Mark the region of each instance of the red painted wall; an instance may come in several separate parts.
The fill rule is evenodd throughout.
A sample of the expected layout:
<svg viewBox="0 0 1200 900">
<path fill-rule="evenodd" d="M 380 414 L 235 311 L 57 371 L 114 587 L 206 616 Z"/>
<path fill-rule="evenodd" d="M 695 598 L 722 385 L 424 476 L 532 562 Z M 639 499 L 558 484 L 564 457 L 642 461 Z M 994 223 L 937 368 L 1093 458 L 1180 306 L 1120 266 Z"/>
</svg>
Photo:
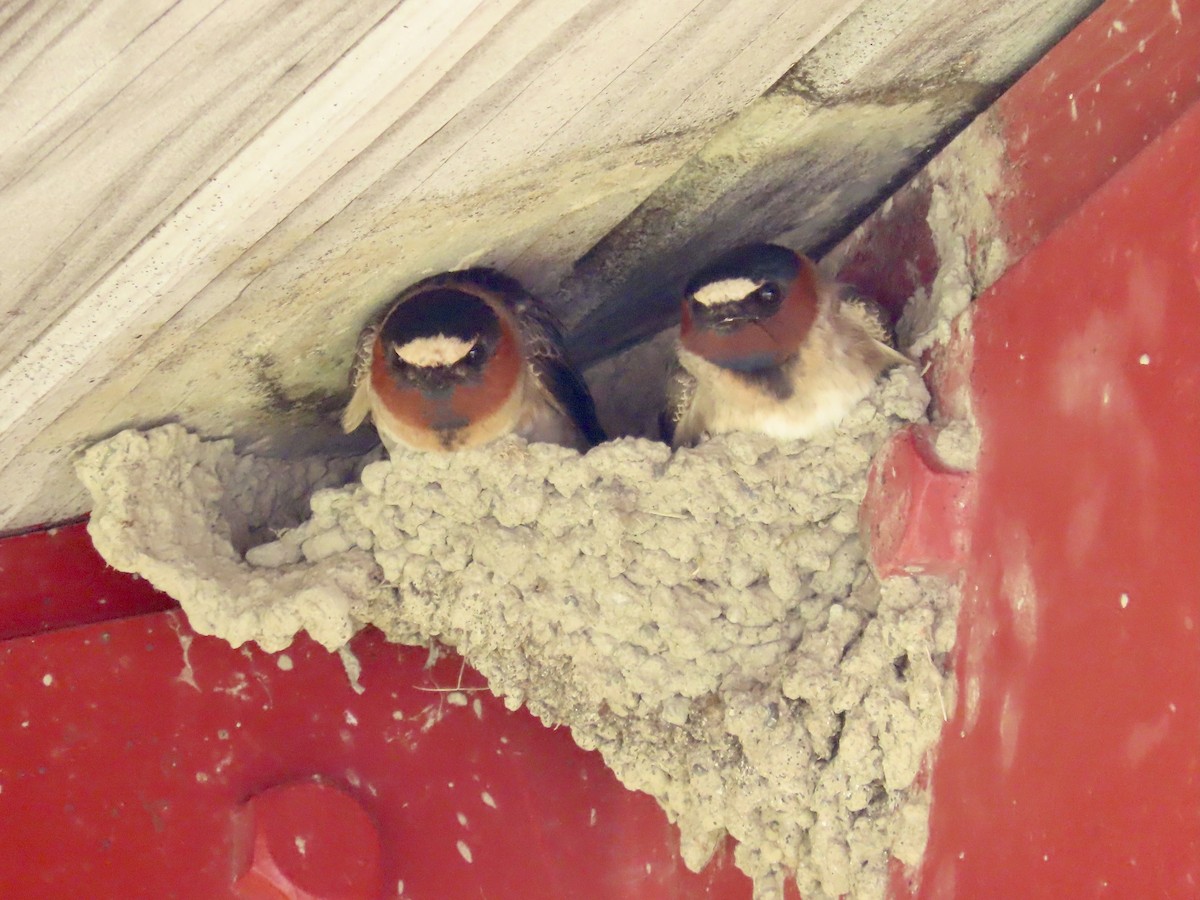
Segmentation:
<svg viewBox="0 0 1200 900">
<path fill-rule="evenodd" d="M 984 440 L 956 660 L 960 700 L 929 771 L 933 802 L 929 853 L 919 872 L 897 873 L 896 892 L 924 897 L 1195 897 L 1200 888 L 1200 414 L 1200 0 L 1109 1 L 1027 75 L 975 127 L 1000 127 L 1008 146 L 1010 190 L 997 200 L 1019 262 L 976 303 L 971 391 Z M 370 632 L 355 639 L 366 693 L 354 692 L 337 659 L 303 638 L 287 654 L 287 661 L 192 634 L 168 599 L 102 566 L 79 527 L 0 541 L 0 842 L 0 897 L 228 897 L 239 840 L 232 816 L 244 800 L 269 786 L 317 774 L 352 794 L 378 825 L 384 886 L 418 897 L 749 897 L 749 886 L 724 856 L 700 877 L 683 871 L 673 830 L 649 798 L 621 789 L 600 761 L 522 712 L 508 713 L 455 658 L 425 669 L 425 651 L 390 646 Z M 889 228 L 926 281 L 933 272 L 920 192 L 903 188 L 865 256 L 887 296 Z"/>
</svg>

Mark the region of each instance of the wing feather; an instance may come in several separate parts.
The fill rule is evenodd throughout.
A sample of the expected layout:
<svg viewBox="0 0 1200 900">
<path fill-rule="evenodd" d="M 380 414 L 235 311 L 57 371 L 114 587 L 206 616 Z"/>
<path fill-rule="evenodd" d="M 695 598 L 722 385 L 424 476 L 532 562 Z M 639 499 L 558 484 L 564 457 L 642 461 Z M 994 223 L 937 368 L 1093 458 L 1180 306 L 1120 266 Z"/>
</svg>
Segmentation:
<svg viewBox="0 0 1200 900">
<path fill-rule="evenodd" d="M 356 348 L 355 359 L 350 371 L 349 381 L 351 390 L 351 397 L 342 415 L 341 424 L 344 432 L 349 433 L 357 429 L 370 413 L 370 367 L 375 342 L 381 323 L 393 305 L 389 305 L 384 313 L 375 315 L 360 332 Z"/>
<path fill-rule="evenodd" d="M 594 445 L 607 439 L 597 417 L 594 401 L 585 381 L 567 357 L 561 326 L 553 312 L 529 292 L 516 280 L 494 269 L 475 268 L 454 273 L 459 281 L 466 281 L 483 289 L 502 303 L 516 324 L 534 377 L 555 405 L 574 422 L 588 442 Z"/>
<path fill-rule="evenodd" d="M 840 311 L 843 317 L 859 325 L 872 341 L 876 366 L 882 371 L 895 365 L 914 364 L 911 360 L 895 349 L 895 339 L 890 316 L 884 307 L 874 299 L 861 295 L 846 285 L 839 285 Z"/>
<path fill-rule="evenodd" d="M 659 418 L 660 429 L 663 440 L 670 444 L 674 445 L 678 427 L 690 407 L 696 391 L 697 380 L 679 361 L 677 357 L 673 357 L 667 373 L 665 389 L 666 399 L 663 410 Z"/>
</svg>

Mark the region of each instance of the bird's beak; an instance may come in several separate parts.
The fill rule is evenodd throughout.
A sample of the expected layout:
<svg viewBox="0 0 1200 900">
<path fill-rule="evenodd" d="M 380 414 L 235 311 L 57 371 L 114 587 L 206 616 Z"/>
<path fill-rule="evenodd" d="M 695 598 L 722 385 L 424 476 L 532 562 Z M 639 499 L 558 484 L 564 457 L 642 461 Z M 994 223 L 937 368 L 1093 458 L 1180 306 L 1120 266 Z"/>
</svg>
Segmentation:
<svg viewBox="0 0 1200 900">
<path fill-rule="evenodd" d="M 719 333 L 726 333 L 738 329 L 750 321 L 750 317 L 743 315 L 731 315 L 723 316 L 710 322 L 709 327 L 713 330 Z"/>
<path fill-rule="evenodd" d="M 705 307 L 693 302 L 689 310 L 692 322 L 697 329 L 712 331 L 720 334 L 726 334 L 739 328 L 753 319 L 740 304 L 732 302 L 714 306 Z"/>
<path fill-rule="evenodd" d="M 457 380 L 452 369 L 448 367 L 439 366 L 434 368 L 426 374 L 425 379 L 427 393 L 438 395 L 446 393 L 455 387 Z"/>
</svg>

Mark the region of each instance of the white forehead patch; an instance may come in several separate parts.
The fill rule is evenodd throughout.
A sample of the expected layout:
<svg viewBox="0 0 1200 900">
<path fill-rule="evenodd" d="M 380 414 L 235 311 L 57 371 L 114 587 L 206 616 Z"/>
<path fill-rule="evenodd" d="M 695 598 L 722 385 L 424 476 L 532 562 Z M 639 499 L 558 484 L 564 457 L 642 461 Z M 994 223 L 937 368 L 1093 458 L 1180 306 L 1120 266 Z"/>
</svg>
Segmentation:
<svg viewBox="0 0 1200 900">
<path fill-rule="evenodd" d="M 739 301 L 749 295 L 762 286 L 763 282 L 745 278 L 732 278 L 718 281 L 705 285 L 695 292 L 694 299 L 702 305 L 707 306 Z"/>
<path fill-rule="evenodd" d="M 434 336 L 416 338 L 394 349 L 398 358 L 407 364 L 426 368 L 452 365 L 462 360 L 475 345 L 475 341 L 465 341 L 460 338 L 438 334 Z"/>
</svg>

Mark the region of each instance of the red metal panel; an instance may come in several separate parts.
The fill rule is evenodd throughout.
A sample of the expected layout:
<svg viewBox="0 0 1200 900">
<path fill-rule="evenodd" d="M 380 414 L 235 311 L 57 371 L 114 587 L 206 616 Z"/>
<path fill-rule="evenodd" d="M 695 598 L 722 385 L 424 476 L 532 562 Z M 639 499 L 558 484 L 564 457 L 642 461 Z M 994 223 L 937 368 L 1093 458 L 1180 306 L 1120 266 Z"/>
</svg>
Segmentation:
<svg viewBox="0 0 1200 900">
<path fill-rule="evenodd" d="M 144 582 L 109 568 L 93 547 L 82 521 L 55 528 L 0 539 L 0 639 L 175 607 L 176 602 Z"/>
<path fill-rule="evenodd" d="M 932 835 L 920 892 L 927 897 L 1196 897 L 1200 890 L 1200 466 L 1200 108 L 1196 106 L 977 301 L 973 384 L 983 442 L 976 527 L 959 638 L 960 702 L 947 729 L 933 776 Z"/>
<path fill-rule="evenodd" d="M 1009 229 L 1010 250 L 1020 255 L 1032 248 L 1200 97 L 1200 0 L 1110 0 L 1082 23 L 1005 94 L 988 113 L 1001 123 L 1012 168 L 1008 192 L 997 200 Z"/>
<path fill-rule="evenodd" d="M 1035 246 L 1109 179 L 1178 118 L 1200 95 L 1200 0 L 1108 0 L 1053 48 L 967 129 L 996 132 L 1004 141 L 1007 163 L 1004 188 L 991 200 L 1004 230 L 1011 263 Z M 849 250 L 838 277 L 862 289 L 897 313 L 917 288 L 929 288 L 938 269 L 937 255 L 926 219 L 931 185 L 924 173 L 919 173 L 844 242 Z"/>
<path fill-rule="evenodd" d="M 553 898 L 749 898 L 749 881 L 723 856 L 701 876 L 688 872 L 679 859 L 677 834 L 650 797 L 623 789 L 597 754 L 580 751 L 565 730 L 548 730 L 524 711 L 510 713 L 456 657 L 426 668 L 426 651 L 387 644 L 375 631 L 358 636 L 353 645 L 362 663 L 361 694 L 354 692 L 338 658 L 302 636 L 282 658 L 191 634 L 180 613 L 162 613 L 0 643 L 0 691 L 7 699 L 0 713 L 0 897 L 231 898 L 235 859 L 235 814 L 243 801 L 265 788 L 318 774 L 355 797 L 379 825 L 385 896 Z"/>
<path fill-rule="evenodd" d="M 959 703 L 930 776 L 934 797 L 930 847 L 916 892 L 927 897 L 1197 896 L 1200 865 L 1200 483 L 1195 448 L 1200 439 L 1200 111 L 1194 108 L 1131 165 L 1121 168 L 1200 95 L 1200 0 L 1110 0 L 1011 90 L 975 127 L 1000 125 L 1014 166 L 1012 189 L 996 200 L 1020 264 L 977 304 L 972 385 L 984 443 L 958 659 Z M 236 855 L 234 813 L 248 797 L 270 786 L 318 774 L 350 792 L 375 819 L 382 839 L 385 888 L 418 897 L 748 897 L 749 886 L 724 858 L 701 877 L 684 872 L 673 833 L 649 797 L 624 791 L 598 759 L 523 713 L 507 713 L 453 657 L 426 671 L 424 652 L 390 646 L 371 633 L 356 639 L 366 693 L 352 691 L 337 659 L 303 638 L 289 652 L 286 670 L 275 657 L 192 635 L 177 614 L 162 614 L 8 641 L 0 646 L 0 730 L 0 896 L 229 897 Z M 102 566 L 79 526 L 0 542 L 0 637 L 165 607 L 170 601 Z M 906 296 L 933 273 L 920 179 L 867 227 L 877 232 L 851 261 L 885 299 Z M 465 686 L 465 707 L 441 688 Z"/>
</svg>

